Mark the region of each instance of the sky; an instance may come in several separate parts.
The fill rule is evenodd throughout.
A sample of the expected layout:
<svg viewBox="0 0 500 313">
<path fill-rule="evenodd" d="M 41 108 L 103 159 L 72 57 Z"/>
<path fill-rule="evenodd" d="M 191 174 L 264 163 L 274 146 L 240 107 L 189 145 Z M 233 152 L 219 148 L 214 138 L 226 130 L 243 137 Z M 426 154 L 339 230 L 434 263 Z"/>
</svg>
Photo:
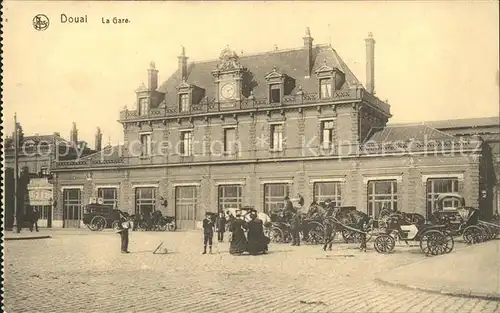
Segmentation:
<svg viewBox="0 0 500 313">
<path fill-rule="evenodd" d="M 309 27 L 315 44 L 331 43 L 360 81 L 365 83 L 365 37 L 372 31 L 375 41 L 375 90 L 378 97 L 389 102 L 393 116 L 389 122 L 416 122 L 445 119 L 498 116 L 500 103 L 498 79 L 499 59 L 499 14 L 498 1 L 476 1 L 302 2 L 107 2 L 28 2 L 4 1 L 4 77 L 3 81 L 4 133 L 12 134 L 14 112 L 23 127 L 25 135 L 60 133 L 62 137 L 69 138 L 72 122 L 77 124 L 80 138 L 93 146 L 96 128 L 101 127 L 104 143 L 123 144 L 123 128 L 117 121 L 123 107 L 136 108 L 135 91 L 142 82 L 147 82 L 147 68 L 153 60 L 159 72 L 160 83 L 177 69 L 177 57 L 184 45 L 189 61 L 214 60 L 227 45 L 242 55 L 280 49 L 302 47 L 305 27 Z M 46 31 L 36 31 L 32 25 L 33 17 L 40 13 L 47 15 L 51 23 Z M 60 24 L 61 13 L 70 16 L 87 16 L 88 24 Z M 102 18 L 129 18 L 130 24 L 102 24 Z"/>
</svg>

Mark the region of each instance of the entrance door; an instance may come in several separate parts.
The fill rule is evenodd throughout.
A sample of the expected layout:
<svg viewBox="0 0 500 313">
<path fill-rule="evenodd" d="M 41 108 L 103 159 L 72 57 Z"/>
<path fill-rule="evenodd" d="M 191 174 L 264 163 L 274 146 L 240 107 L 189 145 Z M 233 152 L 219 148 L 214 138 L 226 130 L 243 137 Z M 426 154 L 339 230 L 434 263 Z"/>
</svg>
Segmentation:
<svg viewBox="0 0 500 313">
<path fill-rule="evenodd" d="M 175 197 L 176 221 L 177 227 L 181 229 L 194 229 L 196 226 L 197 199 L 197 186 L 180 186 L 176 188 L 176 199 Z"/>
<path fill-rule="evenodd" d="M 81 226 L 82 213 L 81 198 L 81 189 L 64 189 L 63 198 L 63 228 L 80 228 Z"/>
</svg>

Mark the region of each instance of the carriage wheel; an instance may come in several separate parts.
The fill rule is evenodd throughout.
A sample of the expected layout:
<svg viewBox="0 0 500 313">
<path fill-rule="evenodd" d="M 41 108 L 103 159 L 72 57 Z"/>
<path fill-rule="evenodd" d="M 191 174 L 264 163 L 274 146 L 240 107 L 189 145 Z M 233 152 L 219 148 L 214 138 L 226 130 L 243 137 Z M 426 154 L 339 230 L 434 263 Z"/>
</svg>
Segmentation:
<svg viewBox="0 0 500 313">
<path fill-rule="evenodd" d="M 156 229 L 156 230 L 161 231 L 166 231 L 167 229 L 167 225 L 168 224 L 164 223 L 159 222 L 158 224 L 157 222 Z"/>
<path fill-rule="evenodd" d="M 268 233 L 268 237 L 269 237 L 271 242 L 278 243 L 282 243 L 284 238 L 283 232 L 279 229 L 274 227 L 270 229 Z"/>
<path fill-rule="evenodd" d="M 491 240 L 492 238 L 492 233 L 490 229 L 487 225 L 481 224 L 477 225 L 483 229 L 483 241 Z"/>
<path fill-rule="evenodd" d="M 374 246 L 375 250 L 379 253 L 388 253 L 392 251 L 394 249 L 395 245 L 395 241 L 393 237 L 389 235 L 385 234 L 380 234 L 375 238 L 374 242 Z"/>
<path fill-rule="evenodd" d="M 464 241 L 468 244 L 474 244 L 482 242 L 483 238 L 484 238 L 483 233 L 483 229 L 475 225 L 473 225 L 466 228 L 463 233 L 463 237 Z"/>
<path fill-rule="evenodd" d="M 94 231 L 96 230 L 95 225 L 91 223 L 89 223 L 85 226 L 87 226 L 89 230 Z"/>
<path fill-rule="evenodd" d="M 429 231 L 424 233 L 420 241 L 420 248 L 424 253 L 434 255 L 438 255 L 448 253 L 453 249 L 454 242 L 451 236 L 443 234 L 444 233 L 434 230 Z M 448 240 L 451 238 L 451 241 Z"/>
<path fill-rule="evenodd" d="M 176 229 L 175 224 L 173 223 L 168 223 L 167 226 L 167 231 L 175 231 Z"/>
<path fill-rule="evenodd" d="M 102 216 L 96 216 L 91 220 L 90 224 L 92 224 L 94 228 L 94 230 L 98 231 L 102 231 L 106 226 L 107 222 L 105 218 Z"/>
</svg>

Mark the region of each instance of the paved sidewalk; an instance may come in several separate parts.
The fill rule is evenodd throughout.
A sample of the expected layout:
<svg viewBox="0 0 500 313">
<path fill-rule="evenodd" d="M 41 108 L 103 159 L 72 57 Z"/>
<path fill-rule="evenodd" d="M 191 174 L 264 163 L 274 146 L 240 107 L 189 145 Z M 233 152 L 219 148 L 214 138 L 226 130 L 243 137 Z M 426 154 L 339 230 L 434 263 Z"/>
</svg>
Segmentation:
<svg viewBox="0 0 500 313">
<path fill-rule="evenodd" d="M 431 257 L 421 261 L 379 274 L 376 278 L 377 281 L 397 286 L 444 294 L 477 298 L 500 300 L 500 240 L 494 240 L 455 251 L 447 255 Z"/>
</svg>

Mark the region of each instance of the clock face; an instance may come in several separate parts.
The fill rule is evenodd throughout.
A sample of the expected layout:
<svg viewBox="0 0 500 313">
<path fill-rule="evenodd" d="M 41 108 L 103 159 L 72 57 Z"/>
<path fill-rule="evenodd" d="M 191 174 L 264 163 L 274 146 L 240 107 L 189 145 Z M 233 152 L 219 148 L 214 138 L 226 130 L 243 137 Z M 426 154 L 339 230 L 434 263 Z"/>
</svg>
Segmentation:
<svg viewBox="0 0 500 313">
<path fill-rule="evenodd" d="M 228 83 L 227 83 L 221 86 L 221 94 L 222 98 L 228 99 L 233 98 L 235 91 L 235 89 L 234 84 Z"/>
</svg>

